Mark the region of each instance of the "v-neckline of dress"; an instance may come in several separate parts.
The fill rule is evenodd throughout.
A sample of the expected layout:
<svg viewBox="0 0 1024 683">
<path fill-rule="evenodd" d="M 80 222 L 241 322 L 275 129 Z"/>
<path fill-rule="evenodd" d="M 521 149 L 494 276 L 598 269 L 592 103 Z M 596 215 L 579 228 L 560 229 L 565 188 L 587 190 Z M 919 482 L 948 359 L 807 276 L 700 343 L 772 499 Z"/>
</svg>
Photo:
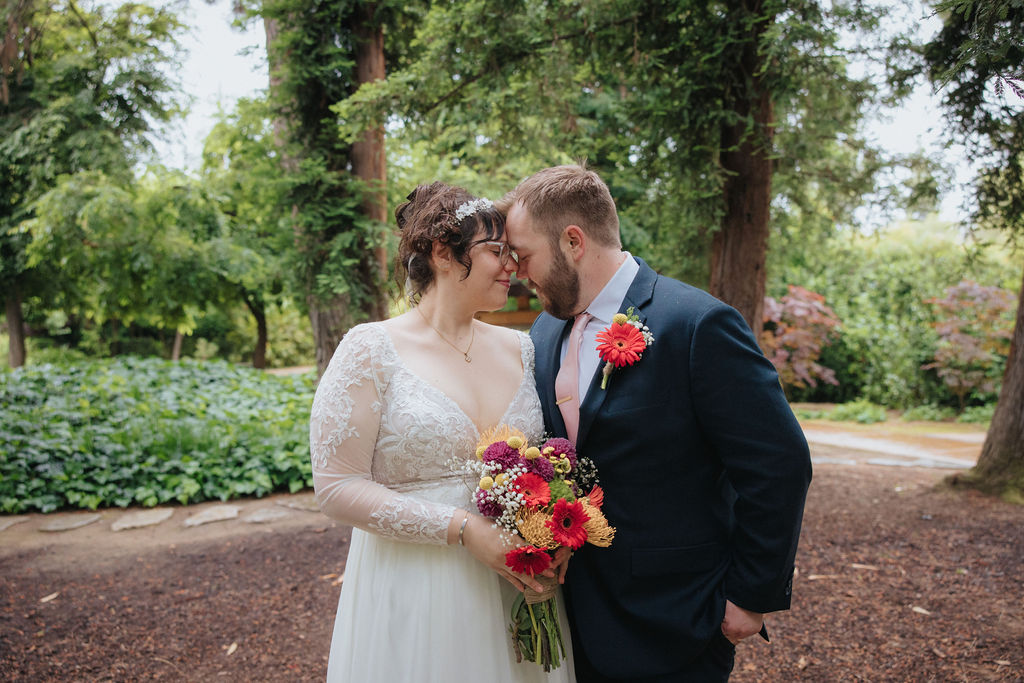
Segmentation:
<svg viewBox="0 0 1024 683">
<path fill-rule="evenodd" d="M 457 410 L 459 415 L 474 429 L 474 435 L 478 439 L 483 432 L 506 423 L 508 415 L 523 389 L 527 380 L 527 370 L 525 362 L 522 338 L 518 339 L 520 350 L 520 360 L 522 367 L 522 377 L 516 389 L 513 393 L 503 413 L 496 424 L 482 429 L 470 418 L 468 414 L 458 402 L 441 389 L 419 375 L 408 366 L 399 353 L 389 332 L 382 326 L 381 330 L 386 338 L 390 353 L 394 355 L 397 365 L 417 381 L 432 391 Z"/>
</svg>

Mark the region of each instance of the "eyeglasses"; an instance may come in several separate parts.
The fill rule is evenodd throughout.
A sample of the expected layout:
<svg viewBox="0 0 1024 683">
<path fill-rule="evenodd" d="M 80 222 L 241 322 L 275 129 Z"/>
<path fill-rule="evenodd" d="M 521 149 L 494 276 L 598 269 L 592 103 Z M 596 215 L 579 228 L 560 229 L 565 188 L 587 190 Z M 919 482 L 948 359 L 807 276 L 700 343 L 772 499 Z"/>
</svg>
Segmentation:
<svg viewBox="0 0 1024 683">
<path fill-rule="evenodd" d="M 514 261 L 518 265 L 519 257 L 507 242 L 484 240 L 476 242 L 472 243 L 471 247 L 482 244 L 491 249 L 493 254 L 498 258 L 500 264 L 503 268 L 507 266 L 510 260 Z"/>
</svg>

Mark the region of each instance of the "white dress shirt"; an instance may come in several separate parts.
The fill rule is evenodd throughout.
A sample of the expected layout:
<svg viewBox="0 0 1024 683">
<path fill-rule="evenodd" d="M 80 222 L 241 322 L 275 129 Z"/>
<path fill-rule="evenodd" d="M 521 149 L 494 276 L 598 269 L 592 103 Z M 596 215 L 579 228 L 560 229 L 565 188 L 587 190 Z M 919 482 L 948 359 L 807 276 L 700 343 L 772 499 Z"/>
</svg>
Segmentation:
<svg viewBox="0 0 1024 683">
<path fill-rule="evenodd" d="M 627 292 L 639 270 L 639 266 L 633 257 L 627 252 L 623 252 L 626 256 L 615 273 L 584 311 L 592 316 L 583 331 L 579 363 L 579 394 L 581 406 L 591 382 L 601 363 L 600 358 L 596 350 L 597 344 L 596 338 L 599 332 L 610 325 L 615 314 L 618 313 Z M 568 337 L 562 341 L 560 361 L 564 359 L 568 342 Z"/>
</svg>

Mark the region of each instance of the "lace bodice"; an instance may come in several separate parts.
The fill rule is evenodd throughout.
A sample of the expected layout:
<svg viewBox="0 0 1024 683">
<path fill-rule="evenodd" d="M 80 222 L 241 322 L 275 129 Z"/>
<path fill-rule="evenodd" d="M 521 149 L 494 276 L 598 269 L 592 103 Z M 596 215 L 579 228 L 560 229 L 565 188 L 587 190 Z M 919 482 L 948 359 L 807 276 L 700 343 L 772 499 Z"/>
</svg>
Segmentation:
<svg viewBox="0 0 1024 683">
<path fill-rule="evenodd" d="M 353 327 L 340 343 L 317 388 L 311 412 L 310 443 L 314 485 L 318 501 L 325 514 L 344 523 L 385 536 L 412 542 L 446 544 L 448 524 L 457 507 L 471 509 L 470 487 L 449 465 L 451 457 L 473 457 L 479 435 L 476 426 L 452 399 L 405 367 L 382 323 L 369 323 Z M 501 422 L 518 428 L 533 442 L 540 438 L 543 428 L 541 408 L 533 380 L 534 350 L 529 336 L 518 332 L 524 374 Z"/>
</svg>

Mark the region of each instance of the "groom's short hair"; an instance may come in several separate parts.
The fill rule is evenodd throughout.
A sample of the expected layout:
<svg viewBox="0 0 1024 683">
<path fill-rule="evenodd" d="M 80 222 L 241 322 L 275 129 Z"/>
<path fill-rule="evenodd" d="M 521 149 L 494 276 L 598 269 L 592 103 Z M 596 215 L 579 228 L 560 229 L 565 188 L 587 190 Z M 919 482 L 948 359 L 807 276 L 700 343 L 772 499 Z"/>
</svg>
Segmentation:
<svg viewBox="0 0 1024 683">
<path fill-rule="evenodd" d="M 529 213 L 535 222 L 537 228 L 546 233 L 552 243 L 556 245 L 565 226 L 572 224 L 578 225 L 588 237 L 604 247 L 621 248 L 619 221 L 614 201 L 607 186 L 596 172 L 585 169 L 585 161 L 578 164 L 557 166 L 544 169 L 525 179 L 500 202 L 499 208 L 506 213 L 516 203 L 520 203 Z"/>
</svg>

